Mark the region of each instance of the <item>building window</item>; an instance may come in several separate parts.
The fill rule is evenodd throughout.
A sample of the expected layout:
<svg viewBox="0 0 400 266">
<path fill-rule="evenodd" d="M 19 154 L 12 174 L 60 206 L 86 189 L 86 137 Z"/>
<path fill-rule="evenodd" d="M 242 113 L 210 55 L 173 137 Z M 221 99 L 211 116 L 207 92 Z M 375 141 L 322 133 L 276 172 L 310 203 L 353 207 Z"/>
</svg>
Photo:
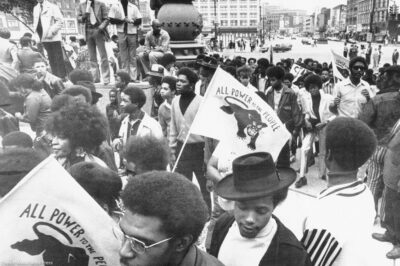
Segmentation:
<svg viewBox="0 0 400 266">
<path fill-rule="evenodd" d="M 231 19 L 237 18 L 237 13 L 231 13 L 230 16 Z"/>
<path fill-rule="evenodd" d="M 250 20 L 250 26 L 257 26 L 257 20 Z"/>
<path fill-rule="evenodd" d="M 228 26 L 228 20 L 221 20 L 221 26 Z"/>
<path fill-rule="evenodd" d="M 240 18 L 247 18 L 247 13 L 242 12 L 241 14 L 240 12 Z"/>
<path fill-rule="evenodd" d="M 227 18 L 227 13 L 221 13 L 220 16 L 222 18 Z"/>
<path fill-rule="evenodd" d="M 257 18 L 257 13 L 253 12 L 250 13 L 250 18 Z"/>
<path fill-rule="evenodd" d="M 236 20 L 231 20 L 230 25 L 233 26 L 238 26 L 238 21 Z"/>
<path fill-rule="evenodd" d="M 240 20 L 240 26 L 247 26 L 247 20 Z"/>
</svg>

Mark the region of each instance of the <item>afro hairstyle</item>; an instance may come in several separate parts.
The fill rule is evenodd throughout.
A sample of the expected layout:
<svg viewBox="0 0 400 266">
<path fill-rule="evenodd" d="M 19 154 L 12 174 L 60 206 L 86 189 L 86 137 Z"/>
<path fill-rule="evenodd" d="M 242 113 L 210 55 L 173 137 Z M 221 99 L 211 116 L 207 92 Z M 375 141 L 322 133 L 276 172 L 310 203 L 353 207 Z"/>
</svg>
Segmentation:
<svg viewBox="0 0 400 266">
<path fill-rule="evenodd" d="M 91 90 L 81 85 L 74 85 L 69 88 L 64 89 L 61 93 L 62 94 L 73 96 L 83 95 L 85 98 L 86 103 L 92 104 L 92 95 Z"/>
<path fill-rule="evenodd" d="M 79 82 L 77 81 L 86 81 L 93 82 L 93 77 L 91 73 L 87 70 L 81 69 L 74 69 L 74 70 L 70 72 L 69 77 L 70 81 L 75 85 Z"/>
<path fill-rule="evenodd" d="M 343 170 L 348 171 L 356 170 L 368 160 L 376 148 L 377 140 L 373 131 L 363 122 L 355 118 L 339 117 L 328 123 L 326 130 L 326 152 L 330 151 L 333 158 L 336 162 Z"/>
<path fill-rule="evenodd" d="M 33 83 L 35 82 L 35 79 L 33 75 L 26 73 L 25 73 L 18 75 L 13 81 L 13 83 L 16 87 L 21 88 L 31 88 Z"/>
<path fill-rule="evenodd" d="M 197 83 L 198 79 L 198 77 L 196 73 L 190 69 L 186 67 L 182 67 L 177 73 L 177 76 L 182 75 L 186 76 L 187 80 L 188 78 L 189 83 L 193 85 Z"/>
<path fill-rule="evenodd" d="M 171 91 L 174 92 L 176 91 L 176 85 L 177 79 L 175 77 L 171 76 L 166 76 L 162 78 L 161 85 L 162 83 L 166 83 L 168 84 Z"/>
<path fill-rule="evenodd" d="M 11 148 L 7 149 L 0 153 L 0 198 L 6 195 L 20 180 L 41 162 L 47 157 L 40 152 L 31 148 Z"/>
<path fill-rule="evenodd" d="M 116 72 L 116 76 L 118 76 L 121 80 L 123 82 L 127 84 L 131 81 L 131 78 L 128 72 L 123 70 L 119 70 Z"/>
<path fill-rule="evenodd" d="M 51 107 L 51 111 L 54 112 L 55 112 L 66 106 L 74 103 L 75 101 L 74 97 L 68 94 L 59 94 L 61 95 L 56 95 L 52 100 Z"/>
<path fill-rule="evenodd" d="M 266 69 L 270 66 L 270 63 L 268 59 L 264 58 L 260 58 L 259 60 L 258 58 L 257 65 L 258 67 L 262 67 Z"/>
<path fill-rule="evenodd" d="M 293 82 L 294 79 L 294 75 L 291 73 L 285 73 L 285 76 L 284 74 L 283 80 L 290 80 L 288 81 Z"/>
<path fill-rule="evenodd" d="M 33 141 L 31 137 L 27 134 L 23 132 L 19 131 L 13 131 L 15 132 L 11 132 L 4 136 L 2 140 L 2 144 L 3 148 L 10 147 L 28 148 L 32 148 L 33 146 Z"/>
<path fill-rule="evenodd" d="M 117 173 L 108 168 L 100 166 L 99 164 L 92 162 L 82 162 L 72 165 L 68 170 L 72 177 L 84 188 L 87 193 L 101 205 L 105 203 L 107 204 L 111 211 L 116 209 L 117 207 L 116 203 L 119 199 L 120 193 L 122 189 L 122 182 L 120 178 Z"/>
<path fill-rule="evenodd" d="M 161 58 L 159 62 L 160 64 L 161 65 L 165 67 L 168 65 L 176 62 L 176 58 L 175 55 L 174 55 L 170 53 L 165 53 Z"/>
<path fill-rule="evenodd" d="M 142 108 L 146 102 L 146 96 L 142 89 L 137 87 L 133 84 L 129 84 L 127 88 L 121 92 L 127 95 L 128 95 L 131 102 L 137 104 L 139 108 Z"/>
<path fill-rule="evenodd" d="M 97 108 L 86 103 L 76 102 L 75 103 L 65 106 L 58 111 L 51 114 L 46 123 L 46 131 L 56 136 L 69 140 L 71 149 L 74 149 L 80 147 L 86 152 L 90 153 L 95 149 L 100 146 L 103 141 L 106 140 L 107 134 L 108 124 L 106 119 L 102 113 Z"/>
<path fill-rule="evenodd" d="M 222 67 L 222 69 L 230 74 L 232 74 L 230 75 L 236 78 L 236 68 L 233 66 L 226 66 Z"/>
<path fill-rule="evenodd" d="M 272 66 L 268 68 L 266 73 L 269 79 L 270 78 L 274 77 L 279 80 L 283 80 L 285 73 L 284 69 L 282 67 L 276 66 Z"/>
<path fill-rule="evenodd" d="M 307 91 L 309 91 L 311 83 L 312 84 L 317 85 L 317 86 L 320 90 L 322 87 L 322 80 L 320 76 L 318 75 L 312 74 L 308 76 L 307 76 L 304 81 L 304 85 Z"/>
<path fill-rule="evenodd" d="M 363 63 L 365 68 L 368 68 L 368 65 L 365 58 L 360 56 L 357 56 L 350 60 L 349 65 L 349 69 L 352 69 L 355 64 L 355 63 L 359 62 Z"/>
<path fill-rule="evenodd" d="M 167 166 L 169 162 L 169 148 L 167 142 L 163 139 L 159 139 L 153 136 L 150 135 L 146 136 L 131 136 L 129 139 L 124 151 L 124 156 L 127 162 L 132 162 L 135 164 L 137 172 L 140 173 L 146 172 L 154 170 L 166 170 Z"/>
<path fill-rule="evenodd" d="M 169 235 L 177 238 L 189 235 L 193 236 L 193 243 L 195 243 L 201 233 L 208 218 L 208 209 L 198 188 L 189 180 L 180 174 L 163 171 L 153 171 L 130 178 L 122 194 L 122 200 L 127 210 L 131 213 L 160 218 L 162 225 L 162 231 Z"/>
</svg>

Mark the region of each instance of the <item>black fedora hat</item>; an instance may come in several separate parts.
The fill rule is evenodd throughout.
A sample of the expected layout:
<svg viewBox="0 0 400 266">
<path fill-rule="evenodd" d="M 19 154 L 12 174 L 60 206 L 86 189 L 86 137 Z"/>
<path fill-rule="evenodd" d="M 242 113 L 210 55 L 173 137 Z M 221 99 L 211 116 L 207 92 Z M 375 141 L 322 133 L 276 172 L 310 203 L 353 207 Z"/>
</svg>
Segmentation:
<svg viewBox="0 0 400 266">
<path fill-rule="evenodd" d="M 269 153 L 263 152 L 257 152 L 240 156 L 233 161 L 233 174 L 227 176 L 218 183 L 216 188 L 216 192 L 220 197 L 231 200 L 245 200 L 258 198 L 272 195 L 290 186 L 296 180 L 296 172 L 290 168 L 276 168 L 272 157 Z"/>
<path fill-rule="evenodd" d="M 197 64 L 204 67 L 212 69 L 217 69 L 218 67 L 218 60 L 216 58 L 208 56 L 205 56 L 205 57 L 201 59 L 196 61 Z"/>
</svg>

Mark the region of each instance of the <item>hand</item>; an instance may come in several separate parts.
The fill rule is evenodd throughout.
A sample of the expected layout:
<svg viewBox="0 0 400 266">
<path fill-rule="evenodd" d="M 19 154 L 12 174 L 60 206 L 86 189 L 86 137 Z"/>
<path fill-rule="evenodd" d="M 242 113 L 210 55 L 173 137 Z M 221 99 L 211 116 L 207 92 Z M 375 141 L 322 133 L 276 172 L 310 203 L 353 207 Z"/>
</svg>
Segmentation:
<svg viewBox="0 0 400 266">
<path fill-rule="evenodd" d="M 336 105 L 337 107 L 340 103 L 341 99 L 340 97 L 336 97 L 334 100 L 335 107 Z"/>
<path fill-rule="evenodd" d="M 16 112 L 15 114 L 16 115 L 14 116 L 20 120 L 24 117 L 23 116 L 20 112 Z"/>
<path fill-rule="evenodd" d="M 122 140 L 117 138 L 116 140 L 115 138 L 112 144 L 113 148 L 117 151 L 121 151 L 122 149 Z"/>
<path fill-rule="evenodd" d="M 134 23 L 134 21 L 133 20 L 126 17 L 124 20 L 125 22 L 130 23 Z"/>
<path fill-rule="evenodd" d="M 119 115 L 117 111 L 115 110 L 114 109 L 112 117 L 115 119 L 117 119 Z"/>
<path fill-rule="evenodd" d="M 208 192 L 212 192 L 214 189 L 214 182 L 210 180 L 207 180 L 206 184 L 206 188 Z"/>
<path fill-rule="evenodd" d="M 171 168 L 172 170 L 175 165 L 176 159 L 175 153 L 173 151 L 170 156 L 170 160 Z"/>
<path fill-rule="evenodd" d="M 328 123 L 319 123 L 316 125 L 316 129 L 319 130 L 323 129 L 327 124 Z"/>
<path fill-rule="evenodd" d="M 371 99 L 370 98 L 370 97 L 369 93 L 367 89 L 363 89 L 361 92 L 361 94 L 365 97 L 366 97 L 367 100 Z"/>
<path fill-rule="evenodd" d="M 308 130 L 311 130 L 312 128 L 312 124 L 307 120 L 305 120 L 305 125 Z"/>
</svg>

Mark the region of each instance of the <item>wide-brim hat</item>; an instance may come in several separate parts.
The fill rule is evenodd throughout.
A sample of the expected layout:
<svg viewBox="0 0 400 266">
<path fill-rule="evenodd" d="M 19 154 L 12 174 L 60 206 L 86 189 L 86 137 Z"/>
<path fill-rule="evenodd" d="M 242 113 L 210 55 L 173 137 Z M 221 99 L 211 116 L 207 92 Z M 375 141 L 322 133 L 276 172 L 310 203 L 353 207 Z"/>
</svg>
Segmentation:
<svg viewBox="0 0 400 266">
<path fill-rule="evenodd" d="M 164 67 L 162 65 L 158 64 L 153 64 L 151 67 L 150 71 L 147 74 L 147 75 L 152 76 L 159 77 L 163 78 L 164 76 Z"/>
<path fill-rule="evenodd" d="M 212 69 L 217 69 L 218 67 L 218 60 L 216 58 L 209 56 L 205 56 L 204 58 L 200 59 L 197 60 L 196 63 L 201 66 Z"/>
<path fill-rule="evenodd" d="M 77 84 L 83 86 L 87 88 L 91 91 L 92 97 L 92 98 L 97 100 L 104 96 L 101 93 L 97 92 L 96 88 L 93 82 L 87 81 L 78 81 Z"/>
<path fill-rule="evenodd" d="M 216 187 L 216 192 L 220 197 L 231 200 L 249 200 L 273 195 L 289 187 L 296 180 L 296 173 L 293 169 L 289 168 L 276 167 L 272 157 L 269 153 L 263 152 L 258 152 L 256 153 L 246 154 L 235 159 L 232 164 L 233 169 L 233 173 L 227 176 L 218 183 Z"/>
</svg>

